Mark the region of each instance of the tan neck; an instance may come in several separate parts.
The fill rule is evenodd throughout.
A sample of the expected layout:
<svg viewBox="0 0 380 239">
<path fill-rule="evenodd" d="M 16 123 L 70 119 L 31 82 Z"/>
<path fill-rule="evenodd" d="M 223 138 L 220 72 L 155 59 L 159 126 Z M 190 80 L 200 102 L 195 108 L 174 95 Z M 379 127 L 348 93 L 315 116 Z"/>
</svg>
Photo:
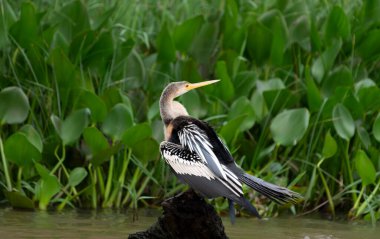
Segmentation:
<svg viewBox="0 0 380 239">
<path fill-rule="evenodd" d="M 182 116 L 186 116 L 189 114 L 188 113 L 184 106 L 178 102 L 174 100 L 174 96 L 171 95 L 164 91 L 160 99 L 160 114 L 162 119 L 166 126 L 167 125 L 171 122 L 170 121 L 177 117 Z"/>
</svg>

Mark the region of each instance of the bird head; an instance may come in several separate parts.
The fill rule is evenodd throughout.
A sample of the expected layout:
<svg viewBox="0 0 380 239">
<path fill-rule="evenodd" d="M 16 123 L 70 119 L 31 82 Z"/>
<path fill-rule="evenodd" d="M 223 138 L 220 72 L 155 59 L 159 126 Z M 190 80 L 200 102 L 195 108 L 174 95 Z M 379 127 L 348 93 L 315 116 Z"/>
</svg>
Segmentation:
<svg viewBox="0 0 380 239">
<path fill-rule="evenodd" d="M 218 82 L 219 80 L 208 80 L 210 81 L 206 81 L 197 83 L 191 83 L 184 81 L 178 82 L 174 82 L 172 83 L 167 86 L 167 90 L 173 93 L 175 98 L 184 94 L 191 90 L 201 87 Z"/>
</svg>

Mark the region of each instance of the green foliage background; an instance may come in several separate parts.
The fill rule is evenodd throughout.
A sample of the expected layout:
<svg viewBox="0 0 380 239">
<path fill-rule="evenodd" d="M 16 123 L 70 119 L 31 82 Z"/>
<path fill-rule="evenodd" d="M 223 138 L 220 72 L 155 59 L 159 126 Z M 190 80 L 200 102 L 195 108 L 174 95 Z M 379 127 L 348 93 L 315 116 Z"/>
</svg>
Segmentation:
<svg viewBox="0 0 380 239">
<path fill-rule="evenodd" d="M 290 187 L 306 196 L 303 205 L 289 208 L 294 212 L 323 209 L 334 216 L 338 209 L 351 217 L 364 216 L 374 222 L 380 217 L 379 171 L 380 167 L 379 143 L 380 139 L 380 64 L 380 3 L 374 0 L 362 1 L 273 0 L 269 1 L 198 0 L 194 1 L 149 0 L 113 1 L 96 0 L 80 1 L 19 1 L 1 0 L 0 5 L 0 134 L 2 199 L 16 207 L 45 209 L 49 207 L 132 207 L 154 205 L 163 198 L 182 191 L 186 187 L 178 183 L 159 156 L 158 146 L 163 137 L 162 124 L 159 116 L 158 99 L 165 85 L 172 81 L 198 82 L 207 79 L 222 79 L 218 84 L 188 93 L 179 99 L 193 116 L 210 122 L 229 146 L 237 162 L 247 171 L 268 181 Z M 282 209 L 247 190 L 247 197 L 252 198 L 263 214 L 272 215 Z M 215 203 L 220 211 L 227 208 L 227 203 L 219 198 Z"/>
</svg>

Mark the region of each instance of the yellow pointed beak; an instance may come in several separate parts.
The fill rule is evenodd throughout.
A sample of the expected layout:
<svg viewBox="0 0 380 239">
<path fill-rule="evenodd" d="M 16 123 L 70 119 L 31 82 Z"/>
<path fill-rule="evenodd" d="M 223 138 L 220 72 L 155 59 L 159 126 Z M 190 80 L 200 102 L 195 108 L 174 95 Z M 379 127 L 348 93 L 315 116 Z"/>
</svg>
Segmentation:
<svg viewBox="0 0 380 239">
<path fill-rule="evenodd" d="M 211 81 L 207 81 L 196 83 L 191 83 L 186 85 L 186 89 L 189 90 L 190 90 L 201 87 L 215 83 L 221 81 L 219 80 L 209 80 Z"/>
</svg>

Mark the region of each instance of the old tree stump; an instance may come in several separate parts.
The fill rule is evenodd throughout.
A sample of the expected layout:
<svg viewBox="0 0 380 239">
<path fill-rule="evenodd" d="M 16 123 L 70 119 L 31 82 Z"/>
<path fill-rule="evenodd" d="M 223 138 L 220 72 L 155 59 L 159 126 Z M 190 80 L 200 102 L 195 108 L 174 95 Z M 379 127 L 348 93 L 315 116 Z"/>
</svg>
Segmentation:
<svg viewBox="0 0 380 239">
<path fill-rule="evenodd" d="M 168 239 L 181 238 L 185 239 L 222 238 L 228 238 L 225 233 L 221 218 L 217 214 L 214 208 L 206 202 L 203 198 L 199 196 L 193 191 L 189 190 L 182 194 L 169 199 L 162 203 L 163 210 L 163 214 L 159 217 L 157 222 L 151 226 L 147 231 L 139 232 L 129 235 L 128 239 Z"/>
</svg>

